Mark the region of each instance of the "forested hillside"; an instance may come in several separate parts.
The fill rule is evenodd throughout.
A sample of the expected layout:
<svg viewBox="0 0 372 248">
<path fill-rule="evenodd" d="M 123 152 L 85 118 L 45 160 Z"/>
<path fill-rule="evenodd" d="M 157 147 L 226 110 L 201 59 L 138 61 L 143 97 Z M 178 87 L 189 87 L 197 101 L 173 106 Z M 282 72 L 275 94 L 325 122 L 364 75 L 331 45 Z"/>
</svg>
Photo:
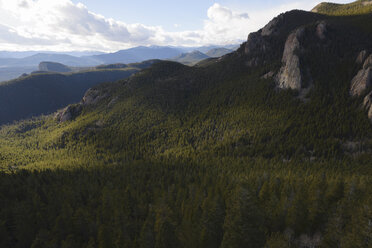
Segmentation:
<svg viewBox="0 0 372 248">
<path fill-rule="evenodd" d="M 58 118 L 45 116 L 0 127 L 0 199 L 2 207 L 0 211 L 0 247 L 224 247 L 372 247 L 372 167 L 372 124 L 368 116 L 364 100 L 372 89 L 368 80 L 357 97 L 350 94 L 353 78 L 368 65 L 368 59 L 359 55 L 372 52 L 372 15 L 337 17 L 301 11 L 292 11 L 279 16 L 261 30 L 250 35 L 237 51 L 200 66 L 190 67 L 174 62 L 159 62 L 125 80 L 98 85 L 87 91 L 81 102 L 70 106 L 73 114 L 66 121 L 61 111 Z"/>
</svg>

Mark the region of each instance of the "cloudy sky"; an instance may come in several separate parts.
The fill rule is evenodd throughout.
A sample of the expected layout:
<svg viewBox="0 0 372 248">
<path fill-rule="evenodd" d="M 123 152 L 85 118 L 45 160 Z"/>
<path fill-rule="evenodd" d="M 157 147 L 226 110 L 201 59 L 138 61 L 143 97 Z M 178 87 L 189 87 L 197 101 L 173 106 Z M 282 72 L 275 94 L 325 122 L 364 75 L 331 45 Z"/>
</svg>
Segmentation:
<svg viewBox="0 0 372 248">
<path fill-rule="evenodd" d="M 291 9 L 298 9 L 309 10 L 321 1 L 314 0 L 188 0 L 65 0 L 0 0 L 0 50 L 23 51 L 30 50 L 71 51 L 86 50 L 113 51 L 141 45 L 197 46 L 214 44 L 219 45 L 240 43 L 245 40 L 248 34 L 261 28 L 276 15 Z M 342 3 L 350 2 L 343 0 L 332 1 Z"/>
</svg>

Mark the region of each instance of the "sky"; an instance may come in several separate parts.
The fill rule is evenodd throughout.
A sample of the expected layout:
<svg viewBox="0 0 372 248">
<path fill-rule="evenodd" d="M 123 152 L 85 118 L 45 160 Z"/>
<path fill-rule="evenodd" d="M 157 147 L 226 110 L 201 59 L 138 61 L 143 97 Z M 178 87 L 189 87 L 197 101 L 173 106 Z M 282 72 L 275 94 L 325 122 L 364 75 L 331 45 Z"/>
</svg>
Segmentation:
<svg viewBox="0 0 372 248">
<path fill-rule="evenodd" d="M 190 0 L 66 0 L 0 0 L 0 51 L 98 51 L 111 52 L 132 47 L 156 45 L 163 46 L 193 46 L 238 44 L 246 40 L 249 33 L 260 29 L 278 14 L 294 9 L 310 10 L 321 1 L 314 0 Z M 352 0 L 335 0 L 336 3 L 346 3 Z"/>
</svg>

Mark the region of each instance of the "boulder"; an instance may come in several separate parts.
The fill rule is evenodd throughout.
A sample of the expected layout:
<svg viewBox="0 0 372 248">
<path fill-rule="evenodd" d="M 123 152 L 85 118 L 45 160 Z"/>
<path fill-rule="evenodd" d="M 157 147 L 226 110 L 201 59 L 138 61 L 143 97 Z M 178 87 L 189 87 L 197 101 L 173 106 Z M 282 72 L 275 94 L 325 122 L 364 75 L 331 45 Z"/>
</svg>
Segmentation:
<svg viewBox="0 0 372 248">
<path fill-rule="evenodd" d="M 276 82 L 278 87 L 284 89 L 289 89 L 300 90 L 302 87 L 302 75 L 300 65 L 300 61 L 299 54 L 301 50 L 300 40 L 302 39 L 304 32 L 304 28 L 299 28 L 290 34 L 287 39 L 284 50 L 282 60 L 283 65 L 280 70 L 276 77 Z"/>
<path fill-rule="evenodd" d="M 352 80 L 351 85 L 350 91 L 350 95 L 355 96 L 361 96 L 366 89 L 372 85 L 372 53 L 365 61 L 363 65 L 363 67 Z"/>
</svg>

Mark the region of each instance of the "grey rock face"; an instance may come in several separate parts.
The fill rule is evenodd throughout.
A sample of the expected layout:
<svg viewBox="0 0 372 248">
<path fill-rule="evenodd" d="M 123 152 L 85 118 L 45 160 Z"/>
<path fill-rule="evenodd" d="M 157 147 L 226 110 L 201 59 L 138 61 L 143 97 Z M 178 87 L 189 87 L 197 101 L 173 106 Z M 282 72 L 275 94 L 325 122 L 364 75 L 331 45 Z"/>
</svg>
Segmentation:
<svg viewBox="0 0 372 248">
<path fill-rule="evenodd" d="M 353 96 L 361 96 L 366 89 L 372 85 L 372 53 L 365 61 L 363 65 L 363 67 L 352 80 L 351 85 L 350 94 Z"/>
<path fill-rule="evenodd" d="M 289 89 L 300 90 L 302 87 L 302 75 L 300 66 L 300 62 L 299 53 L 301 49 L 300 41 L 302 37 L 304 32 L 304 28 L 299 28 L 288 36 L 285 46 L 282 59 L 283 66 L 281 68 L 276 78 L 276 81 L 279 88 L 285 89 Z"/>
<path fill-rule="evenodd" d="M 363 104 L 364 108 L 368 111 L 368 117 L 372 122 L 372 90 L 364 99 Z"/>
<path fill-rule="evenodd" d="M 357 75 L 353 78 L 351 85 L 350 94 L 353 96 L 360 96 L 366 89 L 370 84 L 371 86 L 372 76 L 372 68 L 366 68 L 368 69 L 363 69 L 359 71 Z"/>
</svg>

